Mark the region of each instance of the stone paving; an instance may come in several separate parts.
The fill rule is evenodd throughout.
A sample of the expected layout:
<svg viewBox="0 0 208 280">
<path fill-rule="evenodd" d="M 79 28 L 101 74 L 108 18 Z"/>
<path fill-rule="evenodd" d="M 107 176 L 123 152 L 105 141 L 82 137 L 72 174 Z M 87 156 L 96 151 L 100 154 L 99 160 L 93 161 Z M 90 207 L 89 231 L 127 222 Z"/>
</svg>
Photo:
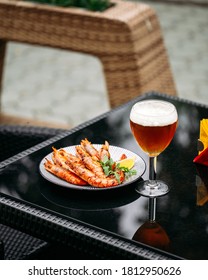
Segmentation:
<svg viewBox="0 0 208 280">
<path fill-rule="evenodd" d="M 3 83 L 3 88 L 1 105 L 3 112 L 17 116 L 58 123 L 71 126 L 75 126 L 100 114 L 109 110 L 105 83 L 101 64 L 97 58 L 88 55 L 43 47 L 32 46 L 24 44 L 13 43 L 9 43 L 7 51 L 6 62 Z M 160 22 L 169 56 L 170 62 L 175 80 L 178 93 L 180 97 L 206 104 L 208 104 L 208 27 L 208 6 L 203 7 L 195 5 L 180 5 L 174 4 L 158 3 L 147 1 L 157 12 Z"/>
</svg>

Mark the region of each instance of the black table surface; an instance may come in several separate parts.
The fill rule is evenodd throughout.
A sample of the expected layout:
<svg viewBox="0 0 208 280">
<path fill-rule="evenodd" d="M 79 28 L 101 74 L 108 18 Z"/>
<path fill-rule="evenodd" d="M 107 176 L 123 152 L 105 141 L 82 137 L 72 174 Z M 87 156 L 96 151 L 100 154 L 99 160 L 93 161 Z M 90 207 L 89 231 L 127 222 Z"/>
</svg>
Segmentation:
<svg viewBox="0 0 208 280">
<path fill-rule="evenodd" d="M 131 240 L 135 246 L 137 242 L 132 240 L 139 227 L 148 220 L 148 198 L 139 196 L 135 190 L 137 182 L 121 188 L 92 191 L 68 189 L 52 183 L 43 178 L 39 171 L 39 165 L 42 159 L 52 151 L 52 146 L 59 148 L 79 144 L 82 139 L 86 138 L 93 143 L 103 143 L 106 139 L 110 144 L 128 149 L 138 154 L 147 162 L 147 156 L 140 150 L 131 133 L 129 125 L 129 114 L 132 106 L 137 100 L 153 98 L 167 100 L 171 102 L 176 106 L 179 117 L 179 125 L 173 140 L 167 149 L 158 157 L 157 178 L 165 181 L 171 186 L 171 191 L 166 195 L 157 199 L 157 209 L 156 220 L 165 231 L 170 241 L 167 251 L 176 256 L 187 259 L 208 259 L 208 203 L 201 206 L 197 206 L 197 192 L 196 179 L 198 175 L 193 159 L 197 154 L 197 142 L 199 135 L 199 124 L 201 119 L 208 118 L 208 108 L 203 105 L 158 93 L 149 93 L 122 106 L 88 122 L 43 143 L 35 148 L 7 161 L 0 164 L 0 201 L 1 221 L 15 225 L 15 219 L 22 216 L 29 216 L 27 209 L 18 205 L 28 205 L 41 212 L 55 214 L 62 218 L 71 219 L 82 223 L 102 232 L 106 232 L 124 240 Z M 16 222 L 22 230 L 28 231 L 28 225 Z M 142 178 L 146 179 L 148 175 L 148 167 Z M 48 232 L 40 234 L 47 240 Z M 39 215 L 39 219 L 45 220 L 45 215 Z M 46 222 L 50 228 L 50 215 Z M 18 207 L 17 212 L 11 207 Z"/>
</svg>

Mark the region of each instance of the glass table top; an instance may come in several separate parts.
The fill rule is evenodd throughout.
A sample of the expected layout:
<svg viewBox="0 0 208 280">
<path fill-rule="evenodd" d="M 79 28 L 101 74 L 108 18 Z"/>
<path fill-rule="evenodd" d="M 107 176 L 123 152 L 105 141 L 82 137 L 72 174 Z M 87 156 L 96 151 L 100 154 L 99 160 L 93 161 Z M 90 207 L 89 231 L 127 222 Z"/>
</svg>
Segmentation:
<svg viewBox="0 0 208 280">
<path fill-rule="evenodd" d="M 129 115 L 132 102 L 115 110 L 93 122 L 85 125 L 64 137 L 16 161 L 1 169 L 0 174 L 0 192 L 4 194 L 48 210 L 59 213 L 72 218 L 130 239 L 138 240 L 139 236 L 138 229 L 143 225 L 146 237 L 149 231 L 151 235 L 155 234 L 161 238 L 165 244 L 162 249 L 184 258 L 191 259 L 208 259 L 208 202 L 200 206 L 197 203 L 199 188 L 195 185 L 199 174 L 193 161 L 197 153 L 197 140 L 199 136 L 199 121 L 203 118 L 208 118 L 208 111 L 206 107 L 174 98 L 170 99 L 162 95 L 155 95 L 154 98 L 168 100 L 176 106 L 179 117 L 179 125 L 173 140 L 167 149 L 158 157 L 157 178 L 163 180 L 170 185 L 171 191 L 166 195 L 157 199 L 157 210 L 156 215 L 157 227 L 152 228 L 145 223 L 148 219 L 148 198 L 142 197 L 135 191 L 137 181 L 122 188 L 102 191 L 77 190 L 64 188 L 48 181 L 41 176 L 39 170 L 39 165 L 42 159 L 52 151 L 52 146 L 59 148 L 79 144 L 82 139 L 86 138 L 93 143 L 102 143 L 106 140 L 112 145 L 124 148 L 138 154 L 147 162 L 147 156 L 140 150 L 131 133 L 129 123 Z M 148 168 L 145 173 L 140 180 L 148 178 Z M 153 246 L 157 247 L 156 242 Z M 153 98 L 149 96 L 144 98 Z"/>
</svg>

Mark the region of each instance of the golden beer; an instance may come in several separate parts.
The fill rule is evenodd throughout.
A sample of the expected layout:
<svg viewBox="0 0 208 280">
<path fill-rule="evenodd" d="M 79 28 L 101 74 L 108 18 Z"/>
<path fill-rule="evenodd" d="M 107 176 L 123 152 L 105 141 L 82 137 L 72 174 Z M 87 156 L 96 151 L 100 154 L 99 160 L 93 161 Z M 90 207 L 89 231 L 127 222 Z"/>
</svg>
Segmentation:
<svg viewBox="0 0 208 280">
<path fill-rule="evenodd" d="M 170 103 L 162 101 L 156 100 L 150 100 L 142 102 L 136 103 L 133 107 L 130 116 L 130 126 L 133 134 L 137 142 L 144 152 L 146 152 L 149 156 L 154 157 L 160 154 L 170 143 L 174 135 L 177 125 L 177 119 L 178 121 L 177 113 L 174 106 Z"/>
<path fill-rule="evenodd" d="M 170 143 L 174 135 L 177 126 L 177 122 L 175 122 L 169 125 L 163 126 L 143 126 L 139 124 L 135 123 L 130 120 L 130 124 L 132 132 L 137 142 L 144 152 L 148 153 L 151 156 L 156 156 L 160 154 Z"/>
</svg>

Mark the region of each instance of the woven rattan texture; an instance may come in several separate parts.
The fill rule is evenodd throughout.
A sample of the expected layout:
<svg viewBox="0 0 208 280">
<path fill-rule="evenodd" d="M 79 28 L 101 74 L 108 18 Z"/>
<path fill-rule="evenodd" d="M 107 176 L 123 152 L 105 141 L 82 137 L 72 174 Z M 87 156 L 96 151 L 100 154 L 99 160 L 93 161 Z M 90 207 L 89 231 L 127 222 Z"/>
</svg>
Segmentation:
<svg viewBox="0 0 208 280">
<path fill-rule="evenodd" d="M 66 130 L 40 127 L 21 126 L 5 125 L 1 125 L 0 128 L 0 162 L 23 151 L 44 141 Z"/>
<path fill-rule="evenodd" d="M 5 46 L 8 41 L 15 41 L 81 52 L 97 56 L 101 61 L 103 65 L 103 69 L 111 108 L 117 106 L 145 92 L 152 90 L 163 92 L 172 95 L 176 95 L 175 85 L 173 79 L 159 23 L 155 11 L 146 4 L 121 1 L 112 1 L 115 5 L 101 13 L 96 13 L 74 8 L 61 8 L 44 5 L 39 5 L 21 1 L 10 2 L 3 0 L 0 3 L 0 66 L 3 65 L 3 61 L 5 56 Z M 0 71 L 0 78 L 3 71 L 3 67 Z"/>
<path fill-rule="evenodd" d="M 7 220 L 11 224 L 19 228 L 24 227 L 24 230 L 28 233 L 33 233 L 40 238 L 42 236 L 52 243 L 60 244 L 62 248 L 72 248 L 72 250 L 86 254 L 88 251 L 88 256 L 94 259 L 158 259 L 156 260 L 165 259 L 169 260 L 172 259 L 179 259 L 176 256 L 147 247 L 144 245 L 139 246 L 139 245 L 127 240 L 125 240 L 121 237 L 117 238 L 106 232 L 91 228 L 90 225 L 81 224 L 77 221 L 72 220 L 57 216 L 48 212 L 33 207 L 20 202 L 16 202 L 0 196 L 0 202 L 2 205 L 2 211 L 1 220 L 3 221 Z"/>
<path fill-rule="evenodd" d="M 29 258 L 30 255 L 35 254 L 35 251 L 40 251 L 45 247 L 47 247 L 47 243 L 39 239 L 33 237 L 29 235 L 16 230 L 1 224 L 0 225 L 0 238 L 3 242 L 4 246 L 4 259 L 9 260 L 18 260 L 25 259 Z"/>
<path fill-rule="evenodd" d="M 39 143 L 52 137 L 57 135 L 64 131 L 61 129 L 55 129 L 39 127 L 19 126 L 14 126 L 2 125 L 0 128 L 0 162 L 15 155 Z M 44 258 L 44 254 L 46 254 L 48 249 L 48 244 L 40 239 L 34 237 L 4 225 L 0 224 L 0 240 L 2 240 L 4 245 L 4 259 L 18 260 L 22 259 L 39 258 L 39 254 L 42 254 L 40 258 Z"/>
</svg>

